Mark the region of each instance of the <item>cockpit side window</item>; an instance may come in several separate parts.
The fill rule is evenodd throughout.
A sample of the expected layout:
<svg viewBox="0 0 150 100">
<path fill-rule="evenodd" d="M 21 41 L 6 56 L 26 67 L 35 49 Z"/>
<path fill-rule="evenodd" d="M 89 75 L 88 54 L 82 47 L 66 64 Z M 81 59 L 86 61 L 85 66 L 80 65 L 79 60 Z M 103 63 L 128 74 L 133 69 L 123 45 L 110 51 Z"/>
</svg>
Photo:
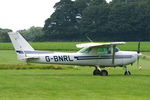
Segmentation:
<svg viewBox="0 0 150 100">
<path fill-rule="evenodd" d="M 97 50 L 97 54 L 108 54 L 109 52 L 109 48 L 98 48 Z"/>
</svg>

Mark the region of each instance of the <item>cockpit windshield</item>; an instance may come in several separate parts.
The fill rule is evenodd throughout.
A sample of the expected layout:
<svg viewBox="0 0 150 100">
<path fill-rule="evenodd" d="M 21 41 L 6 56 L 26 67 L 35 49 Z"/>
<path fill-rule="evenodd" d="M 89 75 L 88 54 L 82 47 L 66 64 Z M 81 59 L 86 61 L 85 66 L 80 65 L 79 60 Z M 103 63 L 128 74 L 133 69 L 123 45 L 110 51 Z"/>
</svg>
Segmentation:
<svg viewBox="0 0 150 100">
<path fill-rule="evenodd" d="M 120 49 L 116 47 L 115 49 L 115 53 L 116 52 L 120 51 Z"/>
</svg>

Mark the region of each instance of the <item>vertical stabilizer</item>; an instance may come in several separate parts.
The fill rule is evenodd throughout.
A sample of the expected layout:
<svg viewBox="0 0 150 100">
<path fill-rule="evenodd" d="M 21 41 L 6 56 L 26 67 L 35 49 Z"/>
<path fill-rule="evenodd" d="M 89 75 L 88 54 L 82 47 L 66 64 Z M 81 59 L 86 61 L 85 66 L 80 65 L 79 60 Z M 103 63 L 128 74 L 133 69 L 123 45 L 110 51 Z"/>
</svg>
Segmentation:
<svg viewBox="0 0 150 100">
<path fill-rule="evenodd" d="M 28 51 L 34 51 L 34 50 L 31 46 L 20 34 L 21 33 L 15 32 L 9 32 L 8 34 L 15 49 L 18 57 L 18 59 L 22 60 L 26 60 L 25 59 L 27 56 L 25 52 Z"/>
<path fill-rule="evenodd" d="M 34 50 L 30 45 L 20 34 L 21 33 L 15 32 L 9 32 L 8 34 L 16 51 L 34 51 Z"/>
</svg>

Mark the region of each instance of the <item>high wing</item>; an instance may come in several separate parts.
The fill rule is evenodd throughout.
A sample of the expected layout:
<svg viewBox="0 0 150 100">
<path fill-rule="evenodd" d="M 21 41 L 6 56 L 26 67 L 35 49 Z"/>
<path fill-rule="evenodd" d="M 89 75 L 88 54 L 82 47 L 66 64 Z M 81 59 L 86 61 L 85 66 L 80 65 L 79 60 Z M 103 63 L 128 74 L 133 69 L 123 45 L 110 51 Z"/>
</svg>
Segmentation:
<svg viewBox="0 0 150 100">
<path fill-rule="evenodd" d="M 112 65 L 116 64 L 115 63 L 115 51 L 116 45 L 121 45 L 126 43 L 124 42 L 113 42 L 109 43 L 89 43 L 77 44 L 76 47 L 79 48 L 89 48 L 102 47 L 109 46 L 107 47 L 112 47 Z"/>
<path fill-rule="evenodd" d="M 83 48 L 94 47 L 98 47 L 109 46 L 113 46 L 125 44 L 125 42 L 113 42 L 109 43 L 87 43 L 77 44 L 76 47 L 79 48 Z"/>
</svg>

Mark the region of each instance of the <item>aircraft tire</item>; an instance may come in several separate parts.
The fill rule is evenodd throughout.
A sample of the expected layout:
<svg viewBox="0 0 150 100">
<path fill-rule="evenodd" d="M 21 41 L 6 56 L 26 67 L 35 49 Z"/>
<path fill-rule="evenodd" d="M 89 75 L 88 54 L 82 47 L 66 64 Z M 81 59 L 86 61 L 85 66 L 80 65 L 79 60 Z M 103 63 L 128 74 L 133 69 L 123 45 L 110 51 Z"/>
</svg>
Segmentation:
<svg viewBox="0 0 150 100">
<path fill-rule="evenodd" d="M 96 75 L 101 75 L 101 71 L 97 69 L 96 68 L 93 72 L 94 77 Z"/>
<path fill-rule="evenodd" d="M 102 70 L 101 72 L 101 76 L 108 76 L 108 74 L 107 70 Z"/>
<path fill-rule="evenodd" d="M 131 72 L 129 71 L 125 71 L 124 75 L 131 75 Z"/>
</svg>

